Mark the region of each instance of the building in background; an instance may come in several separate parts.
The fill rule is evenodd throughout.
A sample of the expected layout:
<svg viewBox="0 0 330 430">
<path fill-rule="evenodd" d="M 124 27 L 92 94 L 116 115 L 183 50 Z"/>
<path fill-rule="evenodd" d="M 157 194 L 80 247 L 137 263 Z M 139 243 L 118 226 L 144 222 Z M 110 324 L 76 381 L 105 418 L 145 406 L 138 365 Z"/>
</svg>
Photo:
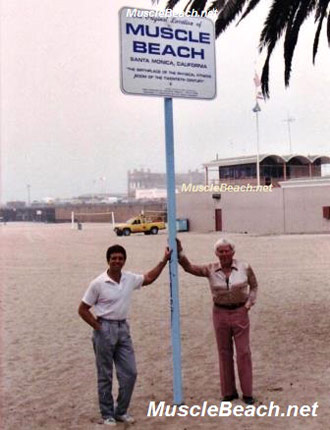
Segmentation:
<svg viewBox="0 0 330 430">
<path fill-rule="evenodd" d="M 150 169 L 145 170 L 143 169 L 139 170 L 135 169 L 132 171 L 128 171 L 127 177 L 128 181 L 128 198 L 154 198 L 153 196 L 158 195 L 156 198 L 166 198 L 166 173 L 159 173 L 151 172 Z M 193 171 L 189 170 L 188 173 L 176 173 L 176 185 L 178 189 L 183 183 L 199 184 L 203 184 L 205 180 L 204 177 L 204 173 L 200 172 L 197 169 Z"/>
<path fill-rule="evenodd" d="M 0 209 L 0 218 L 5 222 L 18 222 L 22 221 L 27 222 L 37 222 L 52 223 L 56 222 L 55 211 L 55 206 L 48 206 L 40 204 L 41 205 L 25 206 L 14 207 L 12 206 L 5 206 Z"/>
<path fill-rule="evenodd" d="M 177 198 L 177 217 L 189 219 L 190 230 L 199 232 L 220 231 L 235 233 L 264 234 L 303 233 L 330 233 L 330 176 L 326 176 L 329 170 L 330 157 L 325 155 L 288 155 L 262 154 L 260 158 L 260 177 L 261 191 L 257 191 L 252 187 L 257 184 L 256 171 L 256 156 L 247 156 L 214 160 L 203 165 L 205 169 L 205 186 L 193 188 L 185 192 L 183 188 Z M 247 191 L 247 183 L 254 189 Z M 220 189 L 222 184 L 230 187 Z M 215 189 L 215 185 L 219 185 L 220 191 Z M 271 188 L 264 185 L 271 185 Z"/>
<path fill-rule="evenodd" d="M 204 164 L 205 175 L 197 170 L 176 175 L 177 195 L 177 218 L 188 220 L 191 231 L 201 232 L 220 231 L 235 233 L 265 234 L 330 232 L 330 155 L 291 155 L 263 154 L 259 156 L 260 164 L 260 185 L 271 185 L 271 191 L 246 191 L 248 185 L 253 186 L 257 184 L 255 155 L 213 160 Z M 0 209 L 0 218 L 5 221 L 70 222 L 74 211 L 74 220 L 81 222 L 111 222 L 114 215 L 116 222 L 122 222 L 142 212 L 153 212 L 166 213 L 166 175 L 141 169 L 128 172 L 128 196 L 101 194 L 87 194 L 70 199 L 51 199 L 41 202 L 34 201 L 28 206 L 23 202 L 8 202 L 7 206 Z M 231 185 L 231 190 L 214 190 L 214 185 Z M 234 185 L 245 189 L 241 188 L 237 191 Z"/>
<path fill-rule="evenodd" d="M 275 187 L 279 186 L 279 182 L 297 178 L 310 178 L 322 176 L 323 167 L 330 165 L 330 157 L 325 155 L 309 155 L 293 154 L 289 155 L 269 154 L 259 154 L 260 176 L 260 183 L 267 185 L 273 184 Z M 205 184 L 218 184 L 224 182 L 231 184 L 243 184 L 248 183 L 253 184 L 257 184 L 257 155 L 252 155 L 229 158 L 217 159 L 203 164 L 205 171 Z"/>
</svg>

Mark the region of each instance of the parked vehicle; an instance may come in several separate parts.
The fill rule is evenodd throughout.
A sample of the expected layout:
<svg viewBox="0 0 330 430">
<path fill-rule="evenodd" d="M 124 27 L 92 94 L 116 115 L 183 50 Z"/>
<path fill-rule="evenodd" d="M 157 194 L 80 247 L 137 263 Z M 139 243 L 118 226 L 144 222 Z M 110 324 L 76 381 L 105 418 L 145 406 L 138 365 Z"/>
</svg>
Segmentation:
<svg viewBox="0 0 330 430">
<path fill-rule="evenodd" d="M 133 233 L 139 233 L 143 232 L 146 235 L 153 235 L 158 234 L 158 231 L 166 228 L 165 223 L 160 216 L 156 217 L 141 215 L 130 219 L 125 223 L 120 223 L 116 224 L 114 230 L 118 236 L 128 236 Z"/>
</svg>

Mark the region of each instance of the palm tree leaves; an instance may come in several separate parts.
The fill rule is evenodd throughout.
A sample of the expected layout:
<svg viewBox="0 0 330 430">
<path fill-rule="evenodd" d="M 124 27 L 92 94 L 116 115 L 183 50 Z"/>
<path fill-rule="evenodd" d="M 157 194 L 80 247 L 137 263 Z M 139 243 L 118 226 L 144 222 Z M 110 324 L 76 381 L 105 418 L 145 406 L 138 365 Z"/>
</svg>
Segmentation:
<svg viewBox="0 0 330 430">
<path fill-rule="evenodd" d="M 248 4 L 246 9 L 239 21 L 238 23 L 239 23 L 254 9 L 260 1 L 261 0 L 250 0 L 250 3 Z"/>
<path fill-rule="evenodd" d="M 208 0 L 193 0 L 191 4 L 190 8 L 197 11 L 200 14 L 204 9 L 206 5 L 207 1 Z"/>
<path fill-rule="evenodd" d="M 267 48 L 267 56 L 263 67 L 261 79 L 261 88 L 264 96 L 269 98 L 269 68 L 270 58 L 278 41 L 282 36 L 287 26 L 292 24 L 294 18 L 295 8 L 299 2 L 299 0 L 275 0 L 272 4 L 264 25 L 260 38 L 260 51 L 265 48 Z"/>
<path fill-rule="evenodd" d="M 177 4 L 177 2 L 178 4 L 180 0 L 169 0 L 166 7 L 170 9 L 173 9 Z M 190 2 L 191 1 L 187 2 L 190 3 Z"/>
<path fill-rule="evenodd" d="M 316 9 L 315 21 L 320 21 L 314 38 L 313 53 L 313 62 L 315 61 L 323 19 L 326 15 L 330 0 L 274 0 L 266 20 L 264 26 L 260 39 L 260 51 L 267 46 L 267 57 L 264 65 L 261 79 L 262 83 L 262 91 L 265 96 L 269 98 L 269 59 L 276 44 L 285 31 L 284 44 L 284 55 L 285 67 L 284 76 L 285 86 L 289 85 L 291 75 L 293 54 L 297 43 L 300 29 L 305 20 L 307 19 L 312 11 Z"/>
<path fill-rule="evenodd" d="M 214 0 L 211 4 L 208 10 L 210 11 L 211 10 L 221 10 L 225 4 L 226 2 L 226 0 Z"/>
<path fill-rule="evenodd" d="M 327 33 L 328 43 L 330 47 L 330 13 L 328 14 L 327 29 Z"/>
<path fill-rule="evenodd" d="M 317 5 L 315 17 L 315 22 L 319 22 L 315 35 L 313 47 L 313 64 L 315 64 L 315 58 L 317 53 L 319 41 L 320 34 L 322 27 L 323 21 L 327 13 L 327 9 L 329 4 L 329 0 L 325 1 L 320 1 L 318 5 Z M 330 44 L 330 13 L 328 17 L 327 31 L 327 35 L 329 46 Z"/>
<path fill-rule="evenodd" d="M 218 14 L 218 16 L 215 25 L 216 37 L 218 37 L 229 25 L 236 17 L 242 10 L 245 4 L 249 0 L 227 0 L 222 8 Z"/>
<path fill-rule="evenodd" d="M 273 0 L 267 17 L 264 23 L 260 38 L 260 51 L 267 48 L 267 56 L 263 67 L 261 79 L 262 87 L 262 91 L 265 97 L 269 97 L 269 79 L 270 59 L 274 49 L 280 39 L 284 34 L 284 60 L 285 64 L 284 77 L 285 85 L 289 86 L 292 68 L 292 61 L 296 45 L 298 40 L 300 29 L 305 20 L 310 16 L 311 12 L 315 10 L 315 23 L 317 23 L 313 46 L 313 62 L 314 64 L 318 48 L 320 35 L 323 23 L 327 16 L 327 38 L 330 47 L 330 14 L 329 8 L 330 0 Z M 207 0 L 186 0 L 185 11 L 194 9 L 200 13 L 205 9 L 209 11 L 213 9 L 217 9 L 217 18 L 215 24 L 216 38 L 240 15 L 239 24 L 262 0 L 214 0 L 207 9 Z M 180 0 L 168 0 L 167 8 L 173 8 L 178 4 Z"/>
<path fill-rule="evenodd" d="M 285 75 L 285 85 L 288 87 L 291 73 L 291 67 L 294 50 L 297 42 L 300 29 L 302 24 L 308 17 L 311 12 L 315 6 L 316 0 L 301 0 L 298 5 L 294 5 L 296 10 L 292 11 L 293 15 L 293 19 L 289 21 L 289 25 L 287 26 L 284 44 Z"/>
</svg>

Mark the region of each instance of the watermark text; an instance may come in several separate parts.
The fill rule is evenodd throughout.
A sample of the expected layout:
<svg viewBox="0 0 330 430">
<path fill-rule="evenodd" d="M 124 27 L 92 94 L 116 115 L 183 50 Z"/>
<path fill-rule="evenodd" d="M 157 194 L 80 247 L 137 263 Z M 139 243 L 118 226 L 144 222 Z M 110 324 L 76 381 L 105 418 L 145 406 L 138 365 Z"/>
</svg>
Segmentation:
<svg viewBox="0 0 330 430">
<path fill-rule="evenodd" d="M 159 401 L 157 405 L 155 401 L 150 401 L 148 406 L 147 417 L 163 417 L 185 417 L 189 416 L 192 417 L 227 417 L 231 416 L 238 417 L 244 416 L 249 417 L 317 417 L 318 402 L 315 402 L 311 405 L 306 404 L 302 405 L 288 405 L 285 407 L 281 407 L 272 401 L 268 404 L 252 405 L 234 405 L 230 402 L 222 402 L 218 404 L 209 404 L 206 400 L 200 405 L 168 405 L 163 401 Z"/>
<path fill-rule="evenodd" d="M 178 18 L 201 17 L 205 17 L 212 18 L 216 16 L 218 12 L 216 9 L 214 9 L 207 11 L 201 11 L 200 13 L 195 9 L 184 11 L 173 11 L 172 9 L 158 10 L 146 10 L 134 8 L 127 10 L 126 15 L 127 18 L 133 17 L 144 18 L 166 18 L 173 17 Z"/>
<path fill-rule="evenodd" d="M 194 185 L 191 183 L 183 183 L 181 187 L 181 193 L 188 192 L 193 192 L 197 193 L 202 192 L 210 192 L 214 193 L 227 192 L 235 192 L 233 193 L 242 192 L 272 192 L 273 188 L 273 184 L 267 185 L 254 185 L 250 184 L 238 185 L 239 184 L 233 185 L 225 183 L 205 185 L 201 184 Z"/>
</svg>

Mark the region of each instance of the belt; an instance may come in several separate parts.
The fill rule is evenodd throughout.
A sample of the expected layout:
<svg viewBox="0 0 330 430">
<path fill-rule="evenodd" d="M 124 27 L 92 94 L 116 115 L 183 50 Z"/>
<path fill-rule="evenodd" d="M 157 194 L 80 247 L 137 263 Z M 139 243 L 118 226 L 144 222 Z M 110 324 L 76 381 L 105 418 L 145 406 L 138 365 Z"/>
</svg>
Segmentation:
<svg viewBox="0 0 330 430">
<path fill-rule="evenodd" d="M 122 323 L 126 323 L 126 319 L 118 320 L 111 319 L 107 319 L 102 317 L 97 317 L 97 320 L 100 321 L 104 321 L 110 323 L 115 323 L 119 325 Z"/>
<path fill-rule="evenodd" d="M 220 304 L 214 303 L 214 306 L 219 308 L 231 310 L 237 309 L 243 307 L 245 305 L 245 301 L 244 303 L 228 304 Z"/>
</svg>

